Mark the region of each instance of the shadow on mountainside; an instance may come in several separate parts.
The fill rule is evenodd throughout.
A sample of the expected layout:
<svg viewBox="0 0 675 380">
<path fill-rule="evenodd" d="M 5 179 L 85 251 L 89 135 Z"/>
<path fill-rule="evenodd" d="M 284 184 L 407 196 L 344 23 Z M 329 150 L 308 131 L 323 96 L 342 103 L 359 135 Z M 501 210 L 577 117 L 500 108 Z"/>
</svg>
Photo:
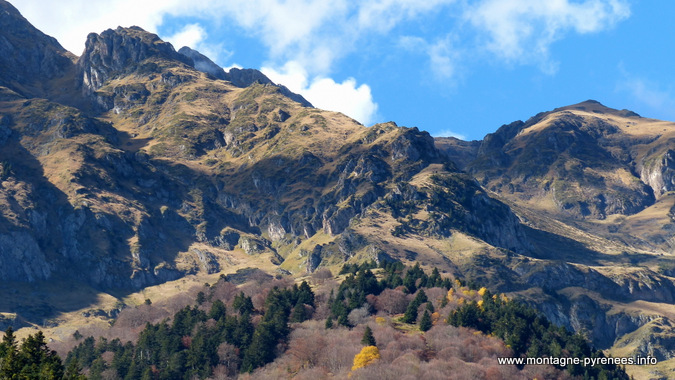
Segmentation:
<svg viewBox="0 0 675 380">
<path fill-rule="evenodd" d="M 529 240 L 535 248 L 531 254 L 532 258 L 560 261 L 581 264 L 590 266 L 599 265 L 601 260 L 607 256 L 606 255 L 588 248 L 579 242 L 569 238 L 542 230 L 533 228 L 523 224 L 522 225 Z"/>
</svg>

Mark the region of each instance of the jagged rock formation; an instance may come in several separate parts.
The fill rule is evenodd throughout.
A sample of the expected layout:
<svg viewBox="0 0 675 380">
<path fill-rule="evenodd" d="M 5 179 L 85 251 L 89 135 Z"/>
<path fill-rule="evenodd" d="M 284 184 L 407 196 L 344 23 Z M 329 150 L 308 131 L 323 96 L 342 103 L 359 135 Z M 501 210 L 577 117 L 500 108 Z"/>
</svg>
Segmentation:
<svg viewBox="0 0 675 380">
<path fill-rule="evenodd" d="M 216 78 L 231 82 L 235 86 L 244 88 L 256 83 L 266 85 L 274 85 L 280 88 L 280 93 L 306 107 L 313 107 L 310 103 L 300 95 L 292 92 L 283 85 L 276 85 L 259 70 L 251 69 L 246 69 L 232 68 L 227 72 L 204 55 L 195 50 L 188 47 L 182 47 L 178 52 L 193 60 L 193 64 L 194 68 L 202 72 L 208 73 Z"/>
<path fill-rule="evenodd" d="M 73 89 L 60 83 L 55 83 L 56 78 L 67 77 L 74 74 L 74 55 L 68 52 L 53 38 L 44 34 L 35 28 L 10 4 L 4 1 L 0 5 L 0 55 L 0 85 L 22 96 L 29 97 L 51 97 L 62 101 L 67 98 L 63 95 Z"/>
</svg>

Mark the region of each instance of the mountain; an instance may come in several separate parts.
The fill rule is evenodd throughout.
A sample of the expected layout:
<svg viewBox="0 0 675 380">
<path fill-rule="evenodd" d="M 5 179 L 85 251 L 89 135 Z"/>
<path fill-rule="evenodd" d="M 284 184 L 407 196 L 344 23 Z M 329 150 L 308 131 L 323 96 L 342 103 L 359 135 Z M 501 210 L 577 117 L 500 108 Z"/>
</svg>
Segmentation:
<svg viewBox="0 0 675 380">
<path fill-rule="evenodd" d="M 1 324 L 53 326 L 50 337 L 73 333 L 71 321 L 83 324 L 108 321 L 133 298 L 179 290 L 187 284 L 254 266 L 272 274 L 303 277 L 322 268 L 337 269 L 346 262 L 399 261 L 439 267 L 446 275 L 488 285 L 494 291 L 507 292 L 536 306 L 555 322 L 589 335 L 600 349 L 613 347 L 627 334 L 654 328 L 657 317 L 668 327 L 675 293 L 671 251 L 672 123 L 646 119 L 626 111 L 615 111 L 591 101 L 537 115 L 526 122 L 515 122 L 476 142 L 433 138 L 426 132 L 387 123 L 366 127 L 342 114 L 313 108 L 307 100 L 251 69 L 224 70 L 192 48 L 178 49 L 136 26 L 89 34 L 83 55 L 76 57 L 30 25 L 12 6 L 2 0 L 0 99 L 0 290 L 9 295 L 0 300 Z M 674 352 L 651 340 L 654 334 L 638 334 L 645 343 L 637 348 L 668 360 Z M 663 228 L 651 228 L 655 219 Z"/>
<path fill-rule="evenodd" d="M 368 211 L 385 215 L 399 235 L 411 232 L 440 237 L 450 236 L 452 227 L 509 250 L 529 246 L 514 215 L 505 205 L 493 199 L 436 150 L 428 133 L 387 123 L 368 128 L 341 114 L 314 109 L 306 100 L 273 83 L 256 70 L 233 69 L 217 77 L 203 71 L 204 57 L 193 51 L 176 52 L 171 45 L 136 26 L 89 34 L 84 52 L 64 71 L 45 71 L 40 79 L 74 87 L 71 101 L 60 102 L 58 91 L 25 92 L 20 82 L 11 82 L 11 72 L 3 72 L 2 122 L 3 214 L 1 225 L 0 277 L 5 281 L 31 282 L 73 279 L 101 289 L 138 289 L 198 272 L 214 273 L 231 264 L 231 251 L 245 259 L 262 255 L 284 272 L 307 273 L 322 263 L 340 263 L 354 256 L 389 260 L 406 250 L 387 252 L 349 227 L 359 217 L 369 221 Z M 2 31 L 4 40 L 22 33 L 21 28 L 38 33 L 6 2 L 7 11 L 24 24 Z M 46 50 L 62 52 L 54 40 L 45 36 Z M 42 60 L 41 54 L 26 54 L 27 59 Z M 401 223 L 412 211 L 419 212 L 419 221 L 412 216 Z M 479 215 L 493 216 L 486 224 Z"/>
<path fill-rule="evenodd" d="M 342 115 L 308 108 L 286 96 L 283 88 L 256 80 L 244 87 L 210 77 L 194 68 L 192 59 L 173 50 L 171 45 L 136 27 L 104 31 L 101 35 L 90 34 L 83 55 L 76 61 L 78 86 L 96 115 L 44 99 L 15 96 L 2 104 L 7 150 L 3 150 L 8 183 L 26 190 L 6 195 L 8 202 L 24 205 L 6 217 L 7 246 L 20 246 L 29 263 L 17 271 L 7 258 L 2 273 L 5 280 L 29 281 L 50 279 L 54 275 L 74 275 L 85 282 L 106 287 L 139 288 L 201 270 L 216 271 L 222 264 L 216 254 L 191 247 L 195 244 L 231 251 L 234 246 L 248 247 L 247 253 L 268 252 L 277 264 L 285 260 L 277 251 L 296 248 L 299 240 L 309 240 L 318 235 L 332 237 L 340 235 L 348 228 L 351 219 L 379 200 L 409 201 L 405 197 L 428 197 L 402 183 L 434 164 L 439 181 L 445 181 L 485 200 L 483 204 L 467 199 L 452 207 L 460 211 L 490 207 L 500 210 L 493 217 L 508 220 L 504 227 L 517 230 L 515 219 L 507 208 L 486 197 L 478 186 L 457 171 L 433 146 L 433 140 L 426 132 L 398 127 L 394 123 L 367 128 Z M 462 228 L 484 235 L 485 239 L 512 249 L 519 245 L 518 234 L 489 231 L 477 220 L 461 220 Z M 177 266 L 176 255 L 186 252 L 198 260 L 185 267 Z M 438 234 L 441 226 L 427 226 Z M 21 257 L 16 252 L 4 257 Z"/>
<path fill-rule="evenodd" d="M 666 343 L 672 336 L 672 329 L 664 327 L 664 336 L 657 338 L 653 325 L 668 326 L 670 318 L 662 322 L 661 317 L 673 310 L 673 261 L 675 221 L 673 216 L 675 208 L 673 166 L 675 123 L 645 118 L 631 111 L 611 109 L 592 99 L 581 103 L 538 114 L 524 122 L 518 121 L 503 126 L 480 141 L 467 142 L 451 138 L 436 138 L 436 145 L 450 157 L 455 157 L 459 167 L 474 176 L 489 193 L 508 204 L 524 224 L 546 234 L 541 242 L 548 245 L 547 252 L 539 258 L 568 261 L 555 271 L 546 270 L 550 277 L 539 279 L 552 298 L 564 296 L 570 304 L 555 309 L 540 307 L 548 317 L 579 330 L 594 331 L 596 343 L 609 347 L 617 355 L 657 355 L 662 362 L 674 356 Z M 561 246 L 549 236 L 565 237 L 588 249 L 586 253 Z M 586 265 L 584 277 L 567 272 L 583 268 L 580 264 Z M 620 335 L 637 328 L 628 338 Z M 588 283 L 590 276 L 599 281 L 593 285 Z"/>
<path fill-rule="evenodd" d="M 675 123 L 644 118 L 630 111 L 610 109 L 595 101 L 589 101 L 539 114 L 524 122 L 519 121 L 503 126 L 480 142 L 466 143 L 448 139 L 439 141 L 449 154 L 465 154 L 461 167 L 474 175 L 485 188 L 514 204 L 539 214 L 545 214 L 584 228 L 611 240 L 621 240 L 633 250 L 649 253 L 672 254 L 674 246 L 670 238 L 675 228 L 671 216 L 673 203 L 672 192 L 675 188 L 675 169 L 673 140 L 675 136 Z M 645 221 L 659 222 L 659 229 L 643 228 Z"/>
</svg>

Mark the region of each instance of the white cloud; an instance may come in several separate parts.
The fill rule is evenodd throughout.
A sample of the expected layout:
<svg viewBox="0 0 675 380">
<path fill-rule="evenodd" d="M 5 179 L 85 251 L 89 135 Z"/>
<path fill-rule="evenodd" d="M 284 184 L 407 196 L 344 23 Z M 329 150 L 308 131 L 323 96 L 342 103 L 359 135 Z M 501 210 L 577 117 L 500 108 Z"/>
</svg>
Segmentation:
<svg viewBox="0 0 675 380">
<path fill-rule="evenodd" d="M 434 75 L 436 79 L 446 80 L 457 80 L 458 64 L 461 58 L 460 50 L 453 45 L 451 36 L 439 39 L 432 43 L 427 42 L 424 38 L 409 36 L 404 36 L 399 39 L 399 45 L 408 51 L 420 53 L 427 55 L 429 60 L 428 64 L 431 71 Z"/>
<path fill-rule="evenodd" d="M 638 103 L 648 107 L 654 113 L 656 118 L 663 118 L 675 121 L 675 91 L 671 88 L 664 89 L 662 85 L 641 77 L 636 76 L 629 73 L 624 69 L 623 65 L 619 65 L 619 69 L 623 76 L 622 80 L 617 83 L 616 90 L 620 92 L 626 93 Z"/>
<path fill-rule="evenodd" d="M 319 76 L 310 79 L 307 72 L 299 62 L 291 61 L 278 70 L 267 67 L 262 68 L 262 72 L 277 84 L 282 84 L 292 91 L 302 95 L 316 107 L 327 110 L 341 112 L 353 118 L 365 125 L 373 123 L 376 117 L 378 105 L 373 100 L 370 88 L 367 84 L 357 85 L 355 78 L 349 78 L 341 83 L 337 83 L 331 78 Z"/>
<path fill-rule="evenodd" d="M 180 49 L 181 47 L 186 46 L 196 49 L 196 46 L 204 41 L 207 36 L 207 34 L 203 27 L 196 23 L 186 25 L 178 32 L 173 35 L 166 37 L 165 40 L 171 42 L 176 49 Z"/>
<path fill-rule="evenodd" d="M 389 0 L 354 1 L 350 0 L 190 0 L 62 0 L 57 2 L 42 0 L 22 0 L 16 5 L 25 17 L 46 33 L 54 36 L 68 49 L 76 54 L 82 52 L 87 34 L 118 26 L 137 25 L 155 34 L 168 15 L 180 19 L 190 18 L 190 23 L 168 38 L 178 48 L 187 44 L 223 65 L 232 65 L 231 54 L 220 44 L 209 44 L 204 24 L 230 22 L 250 37 L 258 38 L 267 49 L 267 66 L 277 68 L 275 74 L 288 77 L 278 81 L 290 87 L 292 82 L 303 83 L 297 91 L 319 107 L 343 112 L 366 124 L 373 120 L 377 111 L 369 86 L 350 78 L 340 83 L 330 79 L 335 64 L 348 55 L 369 54 L 362 47 L 375 38 L 406 30 L 412 25 L 422 35 L 435 28 L 442 28 L 435 34 L 446 37 L 414 38 L 407 41 L 417 45 L 409 50 L 427 55 L 429 67 L 436 79 L 455 80 L 462 68 L 460 64 L 468 57 L 486 51 L 510 63 L 538 65 L 544 72 L 554 73 L 557 67 L 549 52 L 551 44 L 571 33 L 584 34 L 607 29 L 630 15 L 628 0 Z M 425 17 L 434 17 L 444 11 L 447 24 L 425 25 Z M 477 35 L 482 40 L 479 46 L 471 45 Z M 287 62 L 293 62 L 293 71 Z"/>
<path fill-rule="evenodd" d="M 99 33 L 108 28 L 137 25 L 151 32 L 156 32 L 168 10 L 176 6 L 181 0 L 118 0 L 114 1 L 94 0 L 70 0 L 56 1 L 34 0 L 22 0 L 14 4 L 24 17 L 28 19 L 31 23 L 46 34 L 56 37 L 66 49 L 78 55 L 83 51 L 87 35 L 92 32 Z"/>
<path fill-rule="evenodd" d="M 219 22 L 232 22 L 261 39 L 269 51 L 269 58 L 278 65 L 292 60 L 299 62 L 313 75 L 324 75 L 330 72 L 336 61 L 357 50 L 360 41 L 374 34 L 381 35 L 404 23 L 421 19 L 432 12 L 437 13 L 453 5 L 452 14 L 465 19 L 487 38 L 486 47 L 495 54 L 512 62 L 523 63 L 535 61 L 548 71 L 555 71 L 555 66 L 549 61 L 549 46 L 568 32 L 587 33 L 603 30 L 628 17 L 630 13 L 627 0 L 589 0 L 574 2 L 570 0 L 481 0 L 465 6 L 466 2 L 454 0 L 374 0 L 365 2 L 312 0 L 192 0 L 188 2 L 177 0 L 62 0 L 57 2 L 41 0 L 21 0 L 17 5 L 23 14 L 40 29 L 56 37 L 68 49 L 77 54 L 82 51 L 86 35 L 119 25 L 126 26 L 137 25 L 155 33 L 166 15 L 190 17 Z M 439 45 L 431 57 L 441 73 L 451 74 L 452 55 L 447 48 Z M 215 46 L 210 49 L 217 53 L 219 47 Z"/>
<path fill-rule="evenodd" d="M 457 0 L 428 0 L 424 1 L 414 0 L 372 0 L 361 3 L 357 13 L 357 19 L 359 27 L 363 29 L 373 29 L 383 33 L 388 32 L 399 23 L 405 20 L 413 19 L 425 13 L 437 10 L 441 7 L 455 3 Z"/>
<path fill-rule="evenodd" d="M 632 79 L 624 84 L 624 86 L 632 95 L 634 97 L 641 102 L 653 108 L 661 108 L 665 105 L 673 105 L 675 102 L 669 93 L 661 90 L 642 79 Z"/>
<path fill-rule="evenodd" d="M 467 136 L 457 133 L 456 133 L 448 129 L 433 134 L 435 135 L 432 136 L 437 137 L 453 137 L 462 140 L 467 140 Z"/>
<path fill-rule="evenodd" d="M 228 59 L 234 54 L 224 48 L 222 43 L 218 44 L 211 44 L 206 42 L 208 34 L 204 28 L 198 23 L 186 24 L 181 30 L 170 36 L 163 38 L 172 44 L 177 51 L 182 47 L 187 46 L 198 51 L 215 62 Z"/>
<path fill-rule="evenodd" d="M 466 18 L 478 31 L 487 34 L 488 41 L 486 47 L 495 54 L 509 61 L 518 63 L 537 62 L 543 70 L 551 73 L 556 71 L 556 65 L 549 60 L 549 48 L 552 43 L 562 38 L 566 32 L 572 31 L 581 34 L 595 32 L 607 29 L 630 15 L 630 10 L 626 0 L 588 0 L 580 2 L 571 2 L 567 0 L 484 0 L 466 10 Z"/>
<path fill-rule="evenodd" d="M 380 35 L 388 32 L 397 25 L 406 21 L 420 18 L 426 14 L 458 0 L 430 0 L 421 2 L 416 0 L 379 0 L 360 2 L 345 0 L 229 0 L 231 1 L 214 3 L 214 7 L 222 14 L 227 14 L 230 19 L 250 32 L 260 37 L 270 51 L 270 58 L 278 64 L 290 61 L 300 62 L 311 75 L 323 75 L 329 72 L 336 61 L 359 48 L 358 42 L 373 34 Z"/>
</svg>

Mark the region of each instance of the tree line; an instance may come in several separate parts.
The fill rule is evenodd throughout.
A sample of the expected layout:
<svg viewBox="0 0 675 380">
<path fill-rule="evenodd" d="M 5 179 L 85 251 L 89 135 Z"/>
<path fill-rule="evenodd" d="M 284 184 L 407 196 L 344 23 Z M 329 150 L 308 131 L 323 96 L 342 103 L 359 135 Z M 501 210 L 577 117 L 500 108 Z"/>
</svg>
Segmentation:
<svg viewBox="0 0 675 380">
<path fill-rule="evenodd" d="M 332 334 L 331 330 L 356 328 L 370 320 L 376 311 L 399 324 L 412 326 L 423 333 L 440 323 L 471 328 L 502 339 L 514 356 L 600 357 L 603 353 L 593 349 L 584 337 L 552 324 L 530 307 L 469 283 L 442 276 L 436 267 L 428 275 L 418 264 L 409 268 L 398 262 L 383 263 L 379 268 L 373 261 L 360 264 L 345 264 L 340 272 L 347 276 L 318 303 L 314 291 L 307 282 L 285 287 L 274 286 L 254 305 L 252 298 L 239 291 L 227 304 L 208 291 L 198 293 L 193 304 L 183 307 L 171 317 L 156 323 L 146 323 L 135 342 L 111 339 L 76 336 L 81 342 L 68 353 L 64 362 L 46 346 L 42 332 L 29 336 L 21 344 L 17 343 L 12 330 L 8 329 L 0 346 L 0 379 L 81 379 L 84 368 L 89 379 L 104 379 L 112 375 L 121 379 L 203 379 L 213 375 L 215 369 L 229 377 L 235 377 L 240 373 L 250 373 L 274 361 L 290 347 L 297 353 L 299 349 L 289 338 L 293 329 L 303 325 L 319 308 L 326 334 Z M 565 368 L 571 375 L 591 379 L 629 379 L 624 370 L 618 366 L 605 365 L 586 368 L 572 365 Z M 360 370 L 376 361 L 377 343 L 368 326 L 361 339 L 364 349 L 363 355 L 355 359 L 355 367 Z M 439 318 L 440 308 L 447 317 Z"/>
</svg>

